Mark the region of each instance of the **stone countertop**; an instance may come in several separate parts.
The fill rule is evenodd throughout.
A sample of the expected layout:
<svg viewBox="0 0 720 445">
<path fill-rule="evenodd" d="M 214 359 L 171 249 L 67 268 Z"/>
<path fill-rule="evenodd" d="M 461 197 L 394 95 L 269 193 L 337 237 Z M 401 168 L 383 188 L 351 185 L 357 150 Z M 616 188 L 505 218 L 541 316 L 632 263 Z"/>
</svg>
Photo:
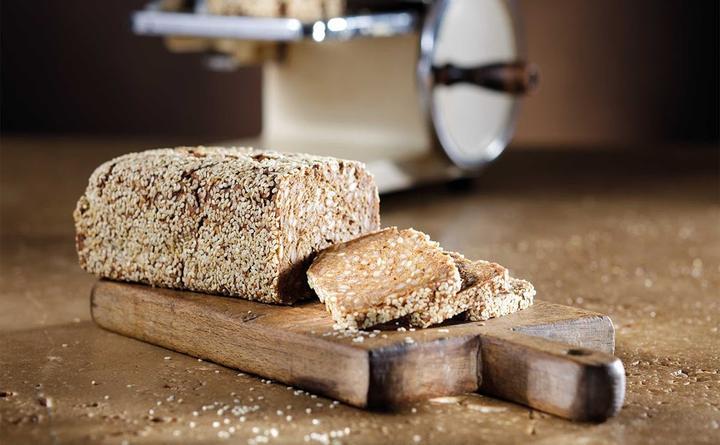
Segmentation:
<svg viewBox="0 0 720 445">
<path fill-rule="evenodd" d="M 234 443 L 530 443 L 720 443 L 720 205 L 716 150 L 559 151 L 511 149 L 479 179 L 382 197 L 382 225 L 412 226 L 425 231 L 447 248 L 461 251 L 469 257 L 495 260 L 536 285 L 539 298 L 610 314 L 617 329 L 617 352 L 627 371 L 627 396 L 620 415 L 602 424 L 573 423 L 516 405 L 475 394 L 431 400 L 396 412 L 367 412 L 102 330 L 94 325 L 89 314 L 89 291 L 95 279 L 78 268 L 73 245 L 72 210 L 94 166 L 118 154 L 159 145 L 154 142 L 50 138 L 3 138 L 0 183 L 0 283 L 0 443 L 204 443 L 228 440 Z"/>
</svg>

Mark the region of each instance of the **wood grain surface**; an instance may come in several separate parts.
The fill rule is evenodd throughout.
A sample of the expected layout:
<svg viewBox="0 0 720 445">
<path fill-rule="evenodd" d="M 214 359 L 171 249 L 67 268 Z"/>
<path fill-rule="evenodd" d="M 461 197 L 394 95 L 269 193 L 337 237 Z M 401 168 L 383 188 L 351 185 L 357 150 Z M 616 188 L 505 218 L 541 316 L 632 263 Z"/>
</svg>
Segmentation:
<svg viewBox="0 0 720 445">
<path fill-rule="evenodd" d="M 313 302 L 294 307 L 276 306 L 235 299 L 100 280 L 92 290 L 91 309 L 95 322 L 109 330 L 324 395 L 358 407 L 385 409 L 434 397 L 480 391 L 569 419 L 601 421 L 617 413 L 622 405 L 624 394 L 624 371 L 621 361 L 611 355 L 614 347 L 614 330 L 609 317 L 580 309 L 538 301 L 531 308 L 506 317 L 480 322 L 448 322 L 432 329 L 410 330 L 394 322 L 363 333 L 350 334 L 333 330 L 332 321 L 321 303 Z"/>
</svg>

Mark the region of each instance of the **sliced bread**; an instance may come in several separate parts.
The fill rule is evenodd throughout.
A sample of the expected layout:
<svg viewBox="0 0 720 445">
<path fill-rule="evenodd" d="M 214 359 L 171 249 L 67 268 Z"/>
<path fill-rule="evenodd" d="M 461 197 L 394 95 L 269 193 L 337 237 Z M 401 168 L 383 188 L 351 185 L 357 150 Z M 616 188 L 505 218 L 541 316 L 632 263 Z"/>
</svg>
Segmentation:
<svg viewBox="0 0 720 445">
<path fill-rule="evenodd" d="M 439 302 L 438 307 L 432 312 L 422 311 L 411 314 L 409 318 L 410 324 L 417 327 L 424 327 L 444 321 L 472 308 L 476 308 L 480 302 L 491 299 L 506 286 L 508 278 L 508 270 L 498 264 L 482 261 L 474 262 L 455 252 L 446 252 L 447 256 L 453 260 L 459 272 L 462 284 L 458 293 L 448 297 L 443 301 Z"/>
<path fill-rule="evenodd" d="M 334 245 L 320 253 L 308 270 L 308 281 L 333 317 L 337 329 L 359 329 L 394 320 L 414 313 L 423 314 L 421 323 L 432 322 L 441 318 L 437 315 L 446 313 L 444 306 L 460 290 L 462 281 L 455 261 L 425 234 L 412 229 L 399 230 L 395 227 L 390 227 L 347 242 Z"/>
<path fill-rule="evenodd" d="M 466 314 L 466 318 L 471 321 L 483 321 L 492 318 L 504 316 L 527 308 L 533 304 L 534 298 L 536 292 L 533 286 L 530 282 L 520 279 L 510 277 L 506 286 L 502 288 L 499 292 L 493 295 L 480 295 L 476 301 L 470 308 Z"/>
</svg>

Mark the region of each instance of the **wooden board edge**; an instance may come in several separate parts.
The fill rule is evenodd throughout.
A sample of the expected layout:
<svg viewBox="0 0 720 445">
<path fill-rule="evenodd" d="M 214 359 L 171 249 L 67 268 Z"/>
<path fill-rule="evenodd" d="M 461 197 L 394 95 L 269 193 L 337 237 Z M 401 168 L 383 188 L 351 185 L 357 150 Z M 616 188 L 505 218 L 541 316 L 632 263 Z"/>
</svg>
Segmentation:
<svg viewBox="0 0 720 445">
<path fill-rule="evenodd" d="M 132 292 L 132 288 L 123 283 L 101 280 L 96 283 L 91 292 L 91 315 L 96 324 L 107 330 L 169 349 L 294 386 L 359 407 L 368 407 L 369 369 L 369 352 L 359 348 L 327 341 L 330 350 L 324 351 L 312 346 L 318 339 L 289 332 L 283 334 L 284 347 L 306 351 L 301 361 L 276 360 L 268 350 L 280 346 L 269 341 L 261 342 L 268 347 L 256 347 L 255 339 L 277 333 L 257 325 L 252 325 L 252 332 L 244 327 L 244 321 L 231 319 L 222 315 L 204 319 L 194 318 L 192 333 L 183 326 L 190 312 L 197 310 L 196 305 L 169 294 L 160 297 L 144 289 L 138 292 Z M 142 299 L 148 299 L 166 309 L 150 315 L 147 310 L 140 314 L 131 309 Z M 242 345 L 233 344 L 227 340 L 234 337 L 246 338 L 248 336 L 256 338 Z M 322 362 L 331 366 L 321 366 Z"/>
<path fill-rule="evenodd" d="M 478 391 L 479 385 L 480 369 L 479 338 L 476 334 L 456 337 L 442 338 L 423 343 L 398 345 L 370 350 L 370 379 L 368 391 L 368 406 L 377 409 L 386 409 L 435 397 L 461 394 Z"/>
</svg>

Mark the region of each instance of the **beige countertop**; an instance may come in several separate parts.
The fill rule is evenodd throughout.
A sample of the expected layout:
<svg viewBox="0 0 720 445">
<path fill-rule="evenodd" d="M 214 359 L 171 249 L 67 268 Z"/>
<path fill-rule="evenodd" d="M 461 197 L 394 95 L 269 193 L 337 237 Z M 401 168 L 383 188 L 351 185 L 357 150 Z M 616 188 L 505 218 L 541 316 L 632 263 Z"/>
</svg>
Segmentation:
<svg viewBox="0 0 720 445">
<path fill-rule="evenodd" d="M 94 166 L 120 153 L 156 146 L 151 142 L 50 138 L 3 138 L 0 183 L 1 253 L 0 262 L 0 443 L 213 443 L 439 443 L 720 443 L 720 206 L 716 154 L 708 150 L 614 152 L 580 151 L 511 150 L 472 184 L 434 187 L 383 197 L 381 211 L 384 225 L 412 226 L 427 232 L 447 248 L 464 252 L 469 257 L 495 260 L 535 283 L 540 298 L 610 314 L 617 329 L 617 352 L 627 371 L 626 403 L 619 416 L 601 424 L 576 424 L 479 394 L 422 402 L 396 413 L 363 411 L 102 330 L 90 321 L 88 296 L 94 279 L 78 268 L 74 251 L 71 212 Z"/>
</svg>

